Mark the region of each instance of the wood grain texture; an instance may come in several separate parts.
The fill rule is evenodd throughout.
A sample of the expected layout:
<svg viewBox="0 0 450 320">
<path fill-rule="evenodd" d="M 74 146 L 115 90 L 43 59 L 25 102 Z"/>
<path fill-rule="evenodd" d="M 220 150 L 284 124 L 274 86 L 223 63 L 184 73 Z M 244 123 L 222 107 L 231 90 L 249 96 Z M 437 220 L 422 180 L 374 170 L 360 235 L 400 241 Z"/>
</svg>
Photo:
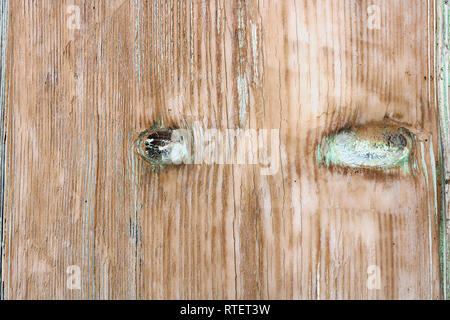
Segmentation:
<svg viewBox="0 0 450 320">
<path fill-rule="evenodd" d="M 0 136 L 4 137 L 4 122 L 5 100 L 6 67 L 7 58 L 6 60 L 9 19 L 9 1 L 2 1 L 0 4 Z M 0 300 L 3 300 L 2 262 L 3 254 L 2 255 L 3 245 L 3 224 L 4 220 L 3 217 L 4 183 L 5 153 L 5 148 L 4 139 L 0 143 L 0 220 L 0 245 Z"/>
<path fill-rule="evenodd" d="M 442 170 L 440 178 L 443 193 L 442 198 L 442 213 L 440 250 L 441 256 L 441 265 L 443 294 L 445 299 L 450 299 L 450 248 L 449 244 L 450 234 L 450 221 L 449 217 L 450 209 L 450 123 L 449 119 L 450 107 L 448 91 L 450 87 L 449 80 L 449 55 L 448 51 L 449 45 L 449 35 L 450 27 L 449 23 L 450 13 L 448 1 L 442 1 L 438 0 L 436 10 L 436 57 L 438 62 L 436 68 L 436 79 L 438 80 L 437 93 L 437 100 L 439 112 L 439 116 L 441 164 Z"/>
<path fill-rule="evenodd" d="M 439 186 L 436 181 L 438 134 L 434 71 L 434 2 L 418 0 L 250 1 L 159 1 L 129 0 L 87 1 L 11 1 L 7 61 L 5 138 L 7 148 L 5 185 L 2 275 L 5 299 L 30 298 L 133 299 L 242 299 L 359 299 L 440 298 L 439 245 Z M 280 129 L 278 173 L 264 177 L 256 165 L 183 165 L 154 173 L 132 151 L 132 141 L 158 118 L 168 125 L 199 122 L 203 128 Z M 420 152 L 419 175 L 393 176 L 377 172 L 348 172 L 319 167 L 315 159 L 316 145 L 326 133 L 351 125 L 380 121 L 389 117 L 416 133 Z M 66 288 L 67 266 L 80 266 L 82 279 L 80 291 Z M 81 19 L 79 31 L 67 28 L 67 5 L 78 5 Z M 367 284 L 370 265 L 380 268 L 380 288 L 372 289 Z M 369 5 L 379 6 L 380 28 L 369 28 Z"/>
</svg>

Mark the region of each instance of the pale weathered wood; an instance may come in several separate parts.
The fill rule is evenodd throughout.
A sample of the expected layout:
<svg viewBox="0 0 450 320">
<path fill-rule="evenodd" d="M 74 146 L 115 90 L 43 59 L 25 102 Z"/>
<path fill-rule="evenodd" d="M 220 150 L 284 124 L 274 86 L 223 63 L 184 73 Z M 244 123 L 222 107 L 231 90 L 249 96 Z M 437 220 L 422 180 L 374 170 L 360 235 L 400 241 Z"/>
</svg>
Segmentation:
<svg viewBox="0 0 450 320">
<path fill-rule="evenodd" d="M 4 122 L 5 100 L 6 70 L 6 65 L 7 39 L 9 20 L 9 1 L 2 1 L 0 4 L 0 77 L 0 137 L 4 137 Z M 2 254 L 3 246 L 3 210 L 4 188 L 4 169 L 5 149 L 4 138 L 0 142 L 0 220 L 0 292 L 0 300 L 3 300 L 3 294 L 2 265 L 3 252 Z"/>
<path fill-rule="evenodd" d="M 6 163 L 2 274 L 5 299 L 28 298 L 117 298 L 172 299 L 176 298 L 355 299 L 440 298 L 438 207 L 440 199 L 435 166 L 438 142 L 434 70 L 434 6 L 432 1 L 343 0 L 325 1 L 222 1 L 80 1 L 10 1 L 6 117 Z M 202 128 L 227 128 L 280 129 L 280 169 L 275 175 L 262 176 L 258 165 L 185 165 L 157 172 L 151 171 L 132 150 L 132 141 L 156 119 L 162 119 L 167 126 L 198 122 Z M 389 175 L 382 172 L 352 172 L 319 167 L 315 160 L 316 146 L 323 135 L 346 126 L 388 119 L 397 121 L 418 135 L 418 175 Z M 68 290 L 66 268 L 77 264 L 83 273 L 81 290 Z M 67 28 L 67 5 L 79 5 L 81 16 L 80 31 Z M 369 266 L 380 268 L 380 289 L 367 287 Z M 369 28 L 372 19 L 370 5 L 379 6 L 380 28 Z"/>
<path fill-rule="evenodd" d="M 442 158 L 441 165 L 442 169 L 440 180 L 443 193 L 442 195 L 441 214 L 442 218 L 441 229 L 441 239 L 440 243 L 442 281 L 443 293 L 445 299 L 450 299 L 450 270 L 449 266 L 450 258 L 450 247 L 448 242 L 450 238 L 450 228 L 448 215 L 450 212 L 450 125 L 449 116 L 450 112 L 449 105 L 449 55 L 448 51 L 449 41 L 449 6 L 448 1 L 438 0 L 436 8 L 436 58 L 437 62 L 436 74 L 436 78 L 438 82 L 437 91 L 437 100 L 439 112 L 440 140 L 440 149 Z"/>
</svg>

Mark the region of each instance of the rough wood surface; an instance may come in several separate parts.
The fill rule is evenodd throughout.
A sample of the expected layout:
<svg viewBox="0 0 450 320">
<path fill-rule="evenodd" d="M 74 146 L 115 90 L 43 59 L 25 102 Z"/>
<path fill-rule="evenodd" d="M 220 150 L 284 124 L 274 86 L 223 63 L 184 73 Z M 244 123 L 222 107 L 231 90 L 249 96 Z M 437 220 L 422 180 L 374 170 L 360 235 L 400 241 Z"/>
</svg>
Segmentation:
<svg viewBox="0 0 450 320">
<path fill-rule="evenodd" d="M 434 2 L 418 0 L 326 1 L 222 1 L 159 1 L 129 0 L 87 1 L 11 1 L 7 58 L 5 122 L 6 164 L 2 260 L 2 277 L 5 299 L 30 298 L 134 299 L 215 298 L 321 299 L 440 298 L 438 204 L 440 200 L 435 167 L 438 152 L 437 115 L 434 72 Z M 132 151 L 132 141 L 157 118 L 169 126 L 198 121 L 203 128 L 279 129 L 279 171 L 274 175 L 262 176 L 258 165 L 186 165 L 157 172 L 151 171 Z M 420 156 L 419 174 L 412 176 L 333 170 L 318 166 L 315 159 L 316 146 L 323 135 L 346 126 L 387 119 L 397 121 L 417 133 Z M 67 288 L 67 267 L 80 266 L 81 290 Z M 80 29 L 68 29 L 68 5 L 80 6 Z M 367 285 L 374 271 L 380 279 L 379 286 Z M 379 12 L 379 25 L 373 26 Z"/>
<path fill-rule="evenodd" d="M 2 1 L 0 4 L 0 137 L 4 137 L 4 121 L 5 101 L 6 67 L 7 39 L 9 20 L 9 1 Z M 0 220 L 0 272 L 0 299 L 3 299 L 2 263 L 3 237 L 3 210 L 4 188 L 5 149 L 4 138 L 0 142 Z"/>
<path fill-rule="evenodd" d="M 441 216 L 442 220 L 441 227 L 441 238 L 440 243 L 442 281 L 443 294 L 446 299 L 450 299 L 450 247 L 449 243 L 450 235 L 450 221 L 449 217 L 450 211 L 450 122 L 449 118 L 450 108 L 449 97 L 448 93 L 450 88 L 449 77 L 449 35 L 450 27 L 449 22 L 450 14 L 448 1 L 442 0 L 438 0 L 436 9 L 436 59 L 438 62 L 436 66 L 437 92 L 437 101 L 439 112 L 439 121 L 441 146 L 440 150 L 442 158 L 441 164 L 442 170 L 440 178 L 443 192 L 441 208 Z"/>
</svg>

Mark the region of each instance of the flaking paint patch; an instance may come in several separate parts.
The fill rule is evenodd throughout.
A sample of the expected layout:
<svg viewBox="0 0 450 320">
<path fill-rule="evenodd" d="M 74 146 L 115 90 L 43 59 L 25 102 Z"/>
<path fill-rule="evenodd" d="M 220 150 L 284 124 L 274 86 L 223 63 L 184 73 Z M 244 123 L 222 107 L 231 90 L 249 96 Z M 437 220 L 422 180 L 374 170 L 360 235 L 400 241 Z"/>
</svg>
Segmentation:
<svg viewBox="0 0 450 320">
<path fill-rule="evenodd" d="M 238 26 L 238 31 L 239 29 L 238 36 L 238 40 L 239 48 L 243 48 L 245 43 L 245 39 L 244 35 L 246 31 L 245 29 L 244 16 L 244 5 L 243 1 L 239 1 L 237 14 Z"/>
<path fill-rule="evenodd" d="M 239 106 L 239 118 L 240 126 L 243 127 L 245 123 L 247 111 L 248 102 L 248 98 L 247 81 L 244 73 L 243 75 L 239 74 L 236 81 L 237 81 L 238 96 Z"/>
<path fill-rule="evenodd" d="M 259 76 L 258 65 L 259 54 L 258 49 L 258 41 L 257 26 L 253 23 L 251 24 L 252 30 L 251 29 L 252 39 L 252 46 L 253 66 L 253 80 L 257 85 Z"/>
<path fill-rule="evenodd" d="M 217 16 L 216 21 L 216 25 L 217 31 L 219 34 L 220 30 L 221 15 L 220 0 L 215 4 L 217 4 L 216 15 Z"/>
<path fill-rule="evenodd" d="M 245 45 L 247 41 L 246 34 L 245 11 L 245 2 L 239 0 L 238 4 L 237 17 L 237 33 L 238 45 L 237 68 L 237 73 L 236 82 L 238 98 L 239 110 L 239 123 L 241 127 L 244 127 L 247 114 L 248 102 L 248 92 L 247 77 L 246 73 L 244 69 L 246 65 L 246 56 L 247 54 Z"/>
</svg>

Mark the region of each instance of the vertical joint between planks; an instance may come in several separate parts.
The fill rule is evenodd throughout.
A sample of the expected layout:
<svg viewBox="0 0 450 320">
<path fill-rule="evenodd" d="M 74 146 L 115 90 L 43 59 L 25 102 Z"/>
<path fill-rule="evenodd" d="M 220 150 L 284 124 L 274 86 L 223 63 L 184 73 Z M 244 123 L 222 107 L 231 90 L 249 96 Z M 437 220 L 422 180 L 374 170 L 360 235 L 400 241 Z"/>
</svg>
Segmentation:
<svg viewBox="0 0 450 320">
<path fill-rule="evenodd" d="M 440 140 L 439 157 L 439 163 L 442 195 L 441 198 L 441 216 L 440 239 L 440 249 L 441 271 L 442 279 L 441 279 L 443 295 L 445 299 L 450 299 L 450 279 L 449 241 L 450 237 L 448 225 L 448 216 L 450 196 L 449 192 L 450 170 L 450 136 L 449 131 L 450 127 L 449 116 L 448 89 L 449 84 L 448 79 L 448 40 L 449 26 L 448 22 L 449 18 L 449 5 L 448 0 L 436 0 L 436 46 L 437 54 L 436 77 L 438 81 L 437 86 L 437 98 L 439 118 L 439 136 Z"/>
<path fill-rule="evenodd" d="M 1 139 L 0 144 L 0 219 L 0 262 L 0 300 L 4 300 L 4 284 L 2 275 L 3 271 L 3 250 L 4 242 L 3 244 L 4 204 L 5 158 L 4 120 L 5 107 L 6 97 L 6 84 L 6 61 L 8 36 L 9 14 L 9 0 L 0 2 L 0 54 L 1 58 L 0 71 L 0 134 Z"/>
</svg>

